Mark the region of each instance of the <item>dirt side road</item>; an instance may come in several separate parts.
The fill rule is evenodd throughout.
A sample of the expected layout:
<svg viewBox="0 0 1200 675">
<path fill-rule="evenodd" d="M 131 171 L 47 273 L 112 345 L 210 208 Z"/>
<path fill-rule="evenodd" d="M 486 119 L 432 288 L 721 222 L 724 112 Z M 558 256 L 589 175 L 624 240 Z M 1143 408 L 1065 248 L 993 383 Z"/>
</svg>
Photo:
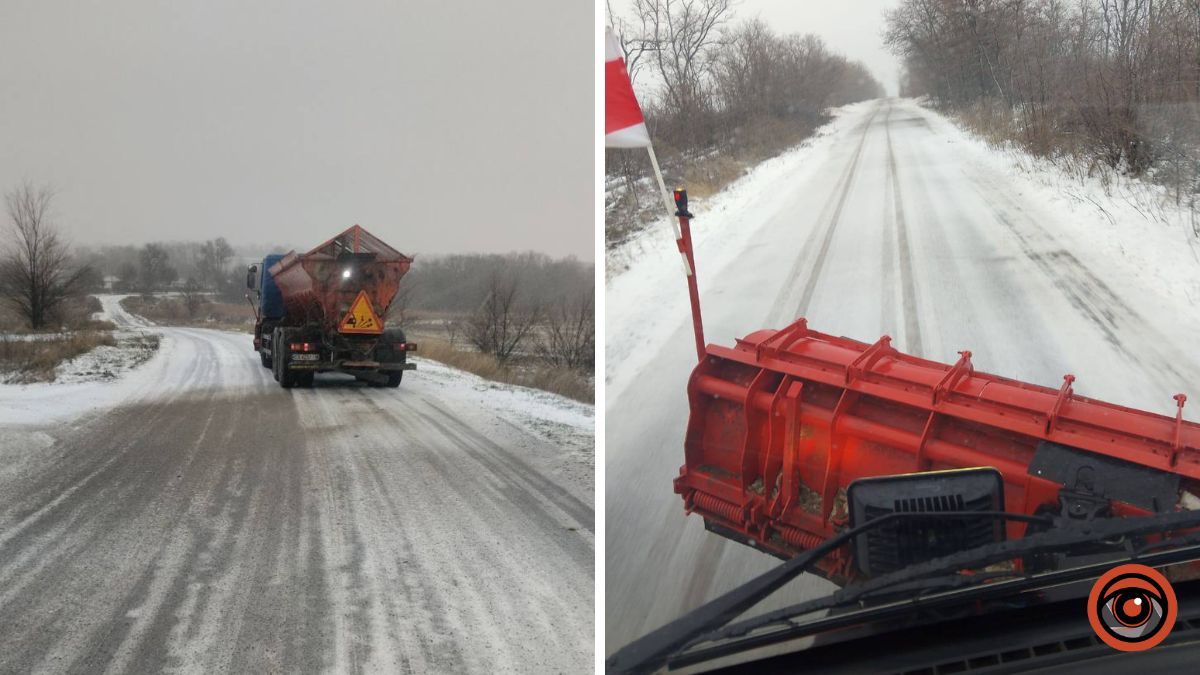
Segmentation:
<svg viewBox="0 0 1200 675">
<path fill-rule="evenodd" d="M 341 380 L 320 378 L 315 390 L 281 390 L 259 364 L 246 335 L 191 329 L 164 329 L 164 353 L 145 366 L 151 376 L 116 408 L 96 406 L 62 420 L 0 424 L 0 672 L 56 671 L 349 672 L 507 671 L 580 672 L 593 664 L 593 515 L 590 473 L 562 459 L 580 433 L 544 420 L 537 430 L 488 409 L 486 386 L 462 384 L 450 370 L 435 366 L 408 374 L 399 390 L 369 389 Z M 21 400 L 52 408 L 56 399 L 40 388 Z M 132 328 L 139 322 L 125 314 L 117 322 Z"/>
</svg>

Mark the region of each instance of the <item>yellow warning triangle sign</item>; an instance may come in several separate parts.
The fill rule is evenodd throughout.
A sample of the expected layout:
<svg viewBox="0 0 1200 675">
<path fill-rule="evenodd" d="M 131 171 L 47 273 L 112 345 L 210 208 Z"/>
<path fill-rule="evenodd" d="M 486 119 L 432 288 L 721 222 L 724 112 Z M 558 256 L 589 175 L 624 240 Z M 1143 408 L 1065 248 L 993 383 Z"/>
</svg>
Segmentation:
<svg viewBox="0 0 1200 675">
<path fill-rule="evenodd" d="M 380 334 L 383 329 L 383 322 L 376 313 L 365 291 L 360 291 L 347 313 L 341 321 L 338 328 L 339 332 L 348 333 Z"/>
</svg>

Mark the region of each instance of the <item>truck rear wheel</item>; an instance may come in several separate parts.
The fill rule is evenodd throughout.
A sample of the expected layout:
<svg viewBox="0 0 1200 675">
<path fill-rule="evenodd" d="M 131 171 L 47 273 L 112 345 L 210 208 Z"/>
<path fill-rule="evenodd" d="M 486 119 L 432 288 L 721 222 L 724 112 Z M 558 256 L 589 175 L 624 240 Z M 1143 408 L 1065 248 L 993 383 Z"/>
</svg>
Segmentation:
<svg viewBox="0 0 1200 675">
<path fill-rule="evenodd" d="M 390 388 L 398 388 L 402 380 L 403 371 L 396 371 L 388 374 L 388 379 L 386 386 Z"/>
<path fill-rule="evenodd" d="M 283 330 L 279 330 L 276 334 L 275 340 L 273 340 L 272 350 L 275 363 L 275 369 L 277 373 L 277 378 L 282 388 L 289 389 L 296 385 L 296 375 L 288 367 L 289 356 L 288 341 L 288 337 Z"/>
<path fill-rule="evenodd" d="M 275 353 L 281 340 L 280 335 L 280 329 L 277 328 L 273 330 L 271 341 L 272 357 L 270 357 L 272 374 L 277 383 L 280 379 L 280 370 L 281 360 L 273 358 Z"/>
</svg>

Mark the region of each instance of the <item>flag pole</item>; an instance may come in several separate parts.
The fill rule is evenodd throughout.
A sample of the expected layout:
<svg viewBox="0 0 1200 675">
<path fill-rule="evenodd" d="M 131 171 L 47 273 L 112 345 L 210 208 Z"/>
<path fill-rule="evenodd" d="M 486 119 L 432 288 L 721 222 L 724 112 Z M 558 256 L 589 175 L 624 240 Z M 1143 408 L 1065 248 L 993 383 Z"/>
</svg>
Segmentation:
<svg viewBox="0 0 1200 675">
<path fill-rule="evenodd" d="M 677 245 L 686 265 L 690 270 L 694 270 L 694 257 L 690 225 L 690 221 L 693 216 L 688 209 L 688 203 L 686 189 L 679 188 L 674 191 L 674 201 L 676 208 L 674 214 L 678 220 L 678 227 L 681 232 L 681 236 L 677 241 Z M 706 357 L 706 352 L 698 290 L 697 276 L 689 271 L 687 278 L 689 297 L 691 308 L 695 343 L 699 362 L 703 363 Z"/>
<path fill-rule="evenodd" d="M 681 260 L 685 274 L 690 279 L 694 278 L 693 271 L 694 265 L 689 258 L 689 254 L 684 251 L 683 244 L 684 237 L 679 224 L 674 219 L 677 214 L 671 198 L 670 193 L 666 187 L 652 144 L 646 145 L 653 171 L 659 187 L 661 196 L 672 226 L 674 239 L 679 247 L 681 255 Z"/>
<path fill-rule="evenodd" d="M 690 226 L 692 214 L 688 212 L 686 191 L 682 188 L 675 190 L 673 199 L 667 188 L 651 142 L 647 128 L 623 59 L 623 50 L 610 25 L 606 30 L 605 65 L 605 131 L 607 147 L 646 147 L 663 202 L 671 221 L 673 233 L 687 280 L 691 307 L 698 359 L 703 362 L 706 356 L 701 319 Z M 615 141 L 610 146 L 608 140 Z"/>
<path fill-rule="evenodd" d="M 647 144 L 647 149 L 649 157 L 660 191 L 664 206 L 669 216 L 674 216 L 675 211 L 670 194 L 665 184 L 652 144 Z M 681 233 L 678 224 L 672 220 L 674 238 L 678 241 L 681 237 Z"/>
</svg>

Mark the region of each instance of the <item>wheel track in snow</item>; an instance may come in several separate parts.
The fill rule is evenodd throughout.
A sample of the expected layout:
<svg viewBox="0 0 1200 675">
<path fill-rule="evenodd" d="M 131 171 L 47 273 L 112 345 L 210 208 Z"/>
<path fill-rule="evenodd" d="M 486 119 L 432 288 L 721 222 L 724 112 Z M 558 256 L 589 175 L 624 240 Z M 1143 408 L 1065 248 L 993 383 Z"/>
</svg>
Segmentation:
<svg viewBox="0 0 1200 675">
<path fill-rule="evenodd" d="M 804 315 L 815 291 L 823 267 L 854 178 L 862 152 L 873 123 L 883 105 L 881 101 L 865 121 L 859 125 L 861 132 L 851 158 L 825 204 L 816 222 L 825 223 L 824 227 L 814 227 L 806 239 L 769 314 L 768 323 L 789 322 Z M 800 298 L 793 311 L 783 315 L 805 269 L 808 273 Z M 822 242 L 811 262 L 809 252 L 813 250 L 817 241 Z"/>
<path fill-rule="evenodd" d="M 1101 334 L 1108 343 L 1126 359 L 1173 381 L 1194 382 L 1200 379 L 1200 372 L 1183 373 L 1175 364 L 1189 364 L 1190 359 L 1150 326 L 1146 319 L 1081 261 L 1051 233 L 1036 222 L 1021 205 L 1005 194 L 974 167 L 967 175 L 979 189 L 979 195 L 990 208 L 993 216 L 1013 237 L 1023 254 Z M 1136 351 L 1128 347 L 1126 338 L 1131 336 L 1140 347 Z"/>
<path fill-rule="evenodd" d="M 843 212 L 844 207 L 852 186 L 866 141 L 879 110 L 878 106 L 863 126 L 863 131 L 850 163 L 838 189 L 832 195 L 830 204 L 834 204 L 833 212 L 829 218 L 818 250 L 795 313 L 797 317 L 804 316 L 815 292 L 835 234 Z M 810 248 L 807 243 L 805 249 Z"/>
<path fill-rule="evenodd" d="M 890 123 L 892 108 L 890 102 L 885 120 L 885 131 L 887 150 L 887 180 L 890 187 L 899 259 L 899 272 L 902 294 L 901 310 L 905 334 L 904 339 L 906 351 L 920 356 L 924 356 L 924 348 L 922 343 L 910 243 L 899 179 L 899 172 L 893 147 Z M 885 254 L 884 268 L 889 269 L 892 263 L 890 254 Z M 890 290 L 890 284 L 884 283 L 884 291 Z M 885 241 L 891 241 L 885 233 Z"/>
</svg>

